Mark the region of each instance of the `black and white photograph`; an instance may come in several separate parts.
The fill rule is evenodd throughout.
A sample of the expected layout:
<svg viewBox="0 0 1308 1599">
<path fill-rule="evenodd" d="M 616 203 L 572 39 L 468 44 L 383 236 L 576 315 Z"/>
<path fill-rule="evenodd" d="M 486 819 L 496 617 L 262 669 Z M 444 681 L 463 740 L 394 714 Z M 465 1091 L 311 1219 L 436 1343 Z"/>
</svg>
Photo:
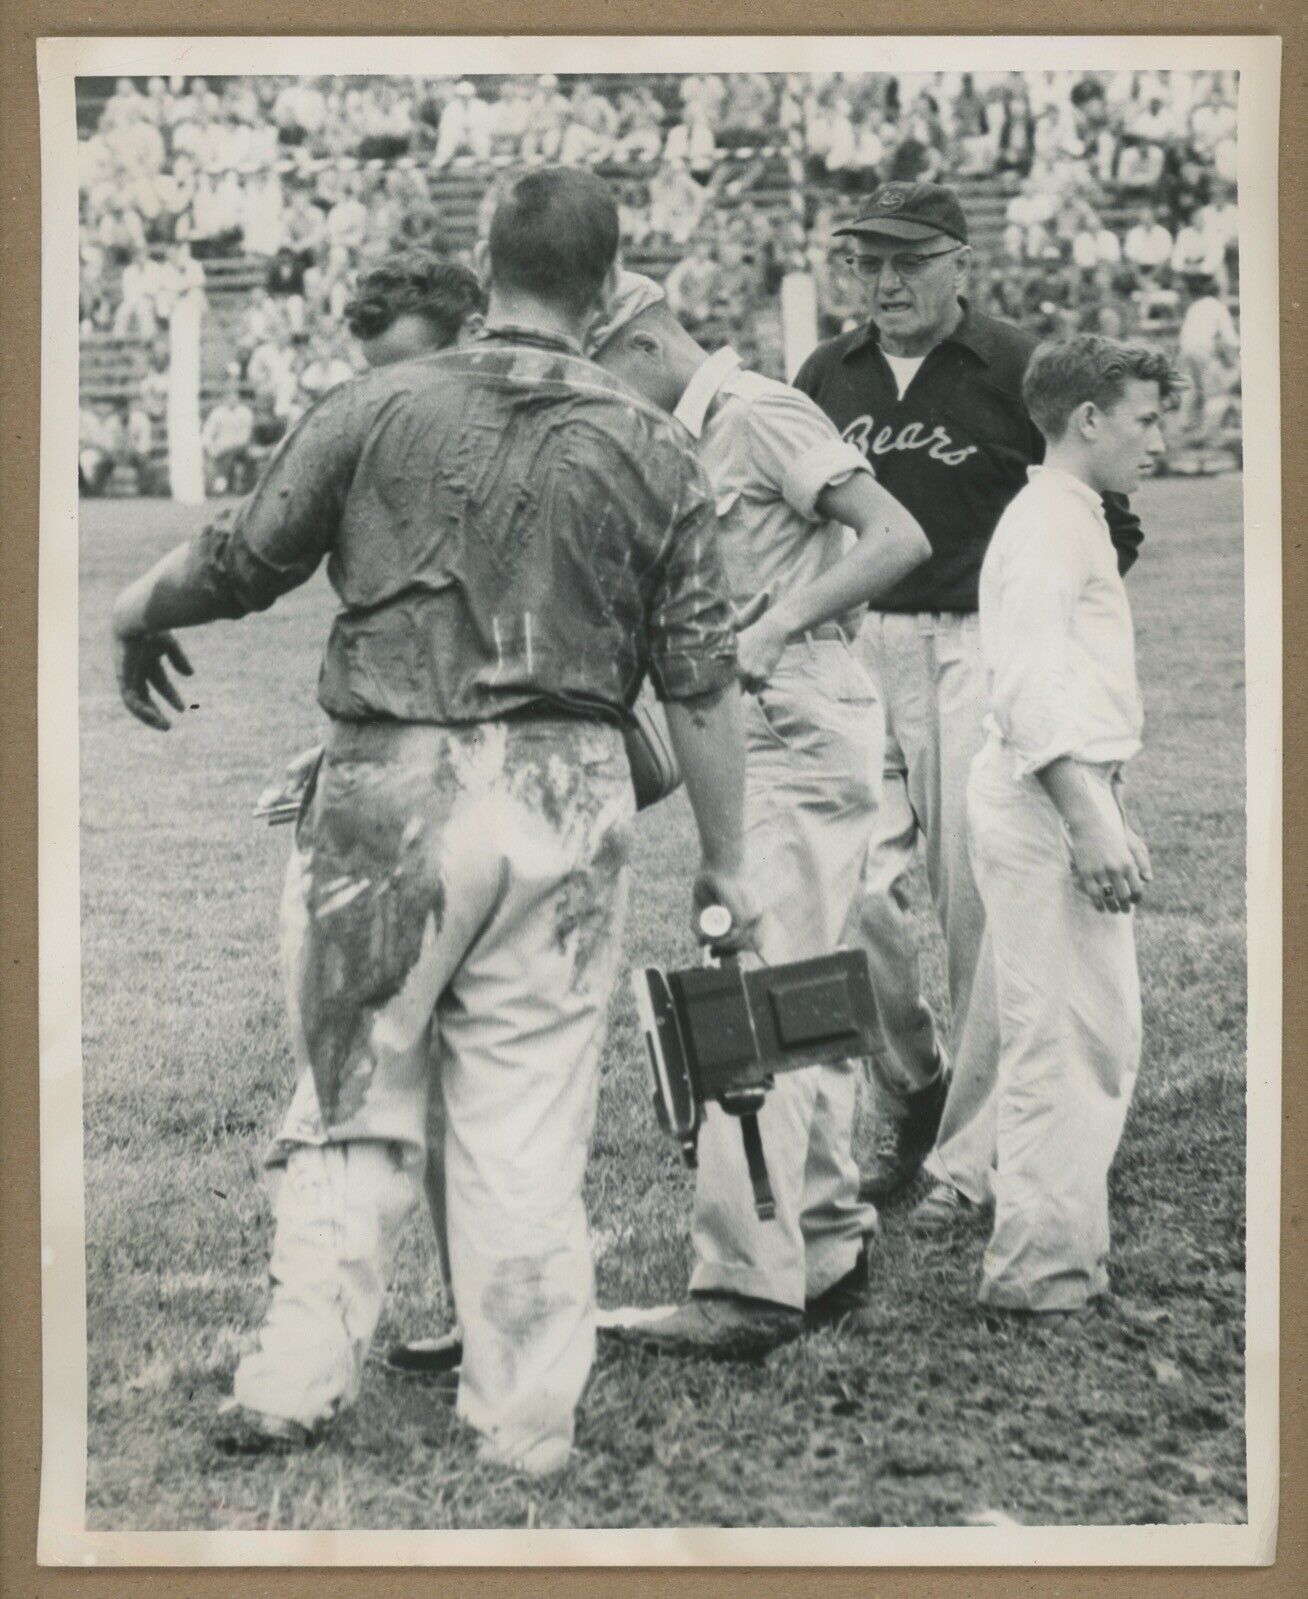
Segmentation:
<svg viewBox="0 0 1308 1599">
<path fill-rule="evenodd" d="M 1262 1564 L 1275 1558 L 1280 1052 L 1280 583 L 1275 38 L 64 39 L 42 41 L 41 1144 L 45 1394 L 40 1557 L 44 1564 Z"/>
</svg>

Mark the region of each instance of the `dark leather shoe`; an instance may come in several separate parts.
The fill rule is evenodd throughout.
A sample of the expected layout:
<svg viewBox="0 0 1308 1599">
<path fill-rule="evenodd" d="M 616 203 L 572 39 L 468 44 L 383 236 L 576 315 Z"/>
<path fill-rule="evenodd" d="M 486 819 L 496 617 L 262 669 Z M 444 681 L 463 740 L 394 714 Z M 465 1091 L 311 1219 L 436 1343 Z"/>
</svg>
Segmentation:
<svg viewBox="0 0 1308 1599">
<path fill-rule="evenodd" d="M 666 1317 L 634 1326 L 608 1328 L 605 1336 L 614 1341 L 656 1355 L 728 1361 L 757 1361 L 804 1331 L 805 1319 L 802 1311 L 771 1302 L 729 1294 L 697 1295 Z"/>
<path fill-rule="evenodd" d="M 457 1383 L 463 1352 L 461 1332 L 455 1330 L 436 1337 L 400 1343 L 392 1346 L 385 1358 L 386 1368 L 392 1373 Z"/>
<path fill-rule="evenodd" d="M 861 1249 L 854 1267 L 821 1294 L 806 1303 L 805 1318 L 810 1327 L 829 1326 L 866 1308 L 871 1299 L 871 1284 L 869 1254 L 866 1243 Z"/>
<path fill-rule="evenodd" d="M 243 1455 L 291 1454 L 308 1448 L 318 1441 L 318 1432 L 292 1420 L 273 1416 L 242 1405 L 230 1398 L 220 1407 L 213 1435 L 213 1446 L 224 1454 Z"/>
<path fill-rule="evenodd" d="M 902 1108 L 894 1117 L 880 1120 L 876 1134 L 872 1162 L 862 1175 L 858 1197 L 865 1202 L 883 1204 L 910 1185 L 916 1178 L 937 1137 L 949 1086 L 949 1074 L 941 1072 L 928 1087 L 907 1095 Z"/>
</svg>

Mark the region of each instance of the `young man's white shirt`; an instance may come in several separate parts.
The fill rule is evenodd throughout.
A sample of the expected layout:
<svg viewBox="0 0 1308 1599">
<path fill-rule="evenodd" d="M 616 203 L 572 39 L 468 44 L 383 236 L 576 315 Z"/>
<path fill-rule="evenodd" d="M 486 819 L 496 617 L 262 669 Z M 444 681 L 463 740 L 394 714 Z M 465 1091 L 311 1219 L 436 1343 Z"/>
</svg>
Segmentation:
<svg viewBox="0 0 1308 1599">
<path fill-rule="evenodd" d="M 1093 764 L 1124 763 L 1140 750 L 1143 714 L 1135 670 L 1134 635 L 1129 605 L 1100 495 L 1083 481 L 1054 467 L 1032 466 L 1028 483 L 1001 515 L 982 567 L 979 596 L 981 651 L 990 686 L 990 709 L 985 724 L 1012 755 L 1014 777 L 1027 778 L 1062 756 Z"/>
</svg>

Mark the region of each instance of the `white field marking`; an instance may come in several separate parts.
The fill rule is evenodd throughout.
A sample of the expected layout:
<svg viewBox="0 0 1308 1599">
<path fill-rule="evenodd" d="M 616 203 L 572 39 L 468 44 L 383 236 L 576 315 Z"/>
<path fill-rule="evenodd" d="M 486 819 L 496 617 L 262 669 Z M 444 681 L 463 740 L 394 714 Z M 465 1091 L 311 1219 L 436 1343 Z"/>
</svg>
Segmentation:
<svg viewBox="0 0 1308 1599">
<path fill-rule="evenodd" d="M 1001 1510 L 992 1508 L 985 1508 L 964 1516 L 964 1524 L 981 1527 L 1018 1527 L 1025 1524 Z"/>
<path fill-rule="evenodd" d="M 533 636 L 533 620 L 531 612 L 527 611 L 523 613 L 525 638 L 526 658 L 527 670 L 529 674 L 534 670 Z"/>
</svg>

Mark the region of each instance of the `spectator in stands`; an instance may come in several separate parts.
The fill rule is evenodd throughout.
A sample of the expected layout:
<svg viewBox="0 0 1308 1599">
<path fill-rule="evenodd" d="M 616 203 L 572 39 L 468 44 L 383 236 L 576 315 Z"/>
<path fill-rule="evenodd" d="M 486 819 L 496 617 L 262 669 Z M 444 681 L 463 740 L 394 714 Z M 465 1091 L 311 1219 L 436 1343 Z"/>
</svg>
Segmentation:
<svg viewBox="0 0 1308 1599">
<path fill-rule="evenodd" d="M 647 84 L 639 84 L 632 88 L 625 88 L 619 96 L 617 104 L 618 134 L 613 153 L 613 160 L 624 163 L 632 161 L 651 162 L 657 160 L 663 144 L 664 108 Z"/>
<path fill-rule="evenodd" d="M 265 285 L 254 290 L 241 318 L 236 340 L 237 355 L 243 373 L 247 371 L 250 359 L 256 349 L 266 344 L 281 346 L 288 342 L 291 334 L 290 320 L 284 299 L 274 298 Z"/>
<path fill-rule="evenodd" d="M 1117 266 L 1123 256 L 1121 242 L 1117 234 L 1105 226 L 1089 204 L 1082 203 L 1077 209 L 1078 223 L 1071 247 L 1072 261 L 1084 272 L 1092 272 L 1101 264 Z"/>
<path fill-rule="evenodd" d="M 684 106 L 682 119 L 669 131 L 664 149 L 664 163 L 682 165 L 697 179 L 703 182 L 710 176 L 717 159 L 716 139 L 705 103 L 699 99 L 693 99 Z"/>
<path fill-rule="evenodd" d="M 618 118 L 613 104 L 587 81 L 583 80 L 574 87 L 568 121 L 562 136 L 559 159 L 563 165 L 595 164 L 611 157 L 618 129 Z"/>
<path fill-rule="evenodd" d="M 117 463 L 128 468 L 134 476 L 137 496 L 151 496 L 161 492 L 161 474 L 155 458 L 155 436 L 154 421 L 139 398 L 121 404 L 122 438 Z"/>
<path fill-rule="evenodd" d="M 1197 156 L 1210 162 L 1215 160 L 1219 147 L 1227 141 L 1235 141 L 1238 124 L 1237 108 L 1228 98 L 1220 79 L 1214 76 L 1206 95 L 1192 110 L 1189 120 L 1189 140 Z"/>
<path fill-rule="evenodd" d="M 1183 393 L 1179 420 L 1182 438 L 1192 452 L 1189 461 L 1177 460 L 1173 469 L 1183 471 L 1188 464 L 1191 471 L 1203 474 L 1231 465 L 1229 457 L 1215 457 L 1213 453 L 1222 420 L 1229 409 L 1238 380 L 1239 338 L 1231 314 L 1218 293 L 1217 279 L 1211 274 L 1193 273 L 1186 277 L 1185 286 L 1188 302 L 1178 338 L 1178 368 L 1189 385 Z"/>
<path fill-rule="evenodd" d="M 247 254 L 265 257 L 272 257 L 285 241 L 282 182 L 278 173 L 270 168 L 249 177 L 244 186 L 241 227 L 243 247 Z"/>
<path fill-rule="evenodd" d="M 714 318 L 721 269 L 715 256 L 713 239 L 702 230 L 694 239 L 690 253 L 674 266 L 664 282 L 663 287 L 670 307 L 681 323 L 695 336 Z"/>
<path fill-rule="evenodd" d="M 864 319 L 866 295 L 863 283 L 845 266 L 846 247 L 842 244 L 837 250 L 814 243 L 811 254 L 818 311 L 819 337 L 823 339 L 831 338 L 856 326 Z M 829 238 L 830 228 L 815 230 L 816 237 Z"/>
<path fill-rule="evenodd" d="M 1180 279 L 1197 278 L 1211 278 L 1220 282 L 1225 276 L 1225 245 L 1202 227 L 1198 216 L 1191 216 L 1177 234 L 1171 257 L 1171 269 L 1174 276 Z"/>
<path fill-rule="evenodd" d="M 1050 193 L 1021 190 L 1012 197 L 1006 208 L 1006 225 L 1003 236 L 1004 251 L 1010 260 L 1017 262 L 1041 259 L 1053 240 L 1049 225 L 1055 213 L 1055 201 Z"/>
<path fill-rule="evenodd" d="M 110 403 L 102 401 L 81 404 L 79 413 L 78 487 L 80 495 L 97 496 L 103 493 L 114 471 L 121 443 L 121 425 Z"/>
<path fill-rule="evenodd" d="M 1174 242 L 1171 232 L 1158 220 L 1154 207 L 1145 204 L 1139 211 L 1137 220 L 1126 233 L 1123 248 L 1124 259 L 1135 271 L 1142 282 L 1157 281 L 1170 265 Z"/>
<path fill-rule="evenodd" d="M 958 152 L 955 174 L 959 176 L 980 176 L 993 170 L 995 150 L 987 117 L 987 103 L 976 90 L 972 73 L 964 73 L 962 77 L 958 96 L 953 104 L 954 136 Z"/>
<path fill-rule="evenodd" d="M 726 94 L 719 115 L 719 134 L 732 134 L 740 141 L 749 136 L 757 137 L 759 130 L 771 128 L 774 121 L 777 95 L 773 80 L 765 73 L 731 73 L 726 80 Z"/>
<path fill-rule="evenodd" d="M 252 476 L 256 478 L 289 430 L 287 419 L 277 413 L 275 394 L 270 391 L 257 392 L 253 399 L 250 443 L 247 447 Z"/>
<path fill-rule="evenodd" d="M 241 398 L 238 381 L 230 377 L 222 397 L 210 410 L 204 421 L 201 437 L 205 458 L 209 491 L 214 494 L 243 493 L 250 483 L 252 466 L 249 450 L 253 428 L 253 413 Z"/>
<path fill-rule="evenodd" d="M 1029 99 L 1024 88 L 1019 86 L 1010 89 L 1002 96 L 1003 116 L 999 135 L 995 166 L 996 171 L 1024 177 L 1030 172 L 1033 156 L 1033 119 Z"/>
<path fill-rule="evenodd" d="M 170 386 L 169 371 L 169 347 L 166 339 L 157 339 L 152 345 L 147 357 L 148 364 L 140 385 L 139 402 L 156 431 L 162 432 L 165 425 Z"/>
<path fill-rule="evenodd" d="M 486 162 L 490 156 L 491 121 L 489 104 L 478 96 L 471 81 L 464 79 L 456 84 L 454 94 L 446 104 L 441 115 L 436 146 L 431 163 L 437 169 L 444 167 L 458 154 L 469 154 L 479 162 Z"/>
<path fill-rule="evenodd" d="M 196 188 L 196 176 L 193 160 L 183 152 L 174 157 L 171 168 L 159 174 L 154 183 L 159 207 L 158 213 L 160 236 L 166 243 L 194 237 L 194 218 L 193 211 Z"/>
<path fill-rule="evenodd" d="M 1113 181 L 1115 187 L 1127 196 L 1152 194 L 1158 187 L 1164 173 L 1165 151 L 1160 143 L 1130 134 L 1123 137 Z"/>
<path fill-rule="evenodd" d="M 290 246 L 283 246 L 277 252 L 269 266 L 265 281 L 268 293 L 275 299 L 284 303 L 290 326 L 295 332 L 304 325 L 307 269 L 300 256 Z"/>
<path fill-rule="evenodd" d="M 326 242 L 326 218 L 321 208 L 312 204 L 305 189 L 296 186 L 291 192 L 282 214 L 283 246 L 297 257 L 302 267 L 307 267 Z"/>
<path fill-rule="evenodd" d="M 311 79 L 292 78 L 278 93 L 273 103 L 272 112 L 280 145 L 291 147 L 298 147 L 313 140 L 322 130 L 326 113 L 326 99 Z"/>
<path fill-rule="evenodd" d="M 467 268 L 445 260 L 428 250 L 414 249 L 393 255 L 360 277 L 355 295 L 345 308 L 344 320 L 368 366 L 380 366 L 449 347 L 461 334 L 475 335 L 484 320 L 487 299 L 478 277 Z"/>
<path fill-rule="evenodd" d="M 306 321 L 338 323 L 354 288 L 354 266 L 350 252 L 343 245 L 331 244 L 328 249 L 325 263 L 310 267 L 304 274 Z"/>
<path fill-rule="evenodd" d="M 356 173 L 347 173 L 344 179 L 340 197 L 328 212 L 326 222 L 326 238 L 329 248 L 337 248 L 352 252 L 357 251 L 364 241 L 369 223 L 367 207 L 360 198 L 360 182 Z"/>
<path fill-rule="evenodd" d="M 681 79 L 680 90 L 684 121 L 689 121 L 692 108 L 706 122 L 711 130 L 715 130 L 720 126 L 727 95 L 726 85 L 723 78 L 716 74 L 688 74 Z"/>
<path fill-rule="evenodd" d="M 375 83 L 362 109 L 360 120 L 360 136 L 356 153 L 360 159 L 390 161 L 408 153 L 414 138 L 414 101 L 394 83 L 381 80 Z"/>
<path fill-rule="evenodd" d="M 641 247 L 650 234 L 649 194 L 647 185 L 639 181 L 631 181 L 621 186 L 618 192 L 618 205 L 620 232 L 623 248 L 629 250 Z"/>
<path fill-rule="evenodd" d="M 1195 222 L 1214 255 L 1220 254 L 1222 261 L 1221 280 L 1225 289 L 1238 279 L 1238 259 L 1239 215 L 1234 185 L 1219 182 L 1215 187 L 1210 202 L 1201 207 Z"/>
<path fill-rule="evenodd" d="M 687 244 L 697 228 L 705 202 L 705 192 L 691 177 L 683 161 L 673 159 L 664 161 L 650 181 L 650 234 L 680 246 Z"/>
<path fill-rule="evenodd" d="M 888 169 L 888 181 L 900 181 L 911 182 L 934 181 L 942 166 L 941 153 L 930 143 L 930 129 L 926 118 L 914 117 L 907 122 L 890 158 Z"/>
<path fill-rule="evenodd" d="M 556 161 L 570 112 L 570 103 L 559 90 L 557 77 L 550 72 L 540 77 L 528 103 L 527 123 L 522 143 L 522 160 L 527 163 Z"/>
<path fill-rule="evenodd" d="M 94 232 L 95 241 L 105 250 L 110 262 L 117 266 L 124 266 L 134 258 L 144 254 L 148 246 L 139 214 L 126 204 L 117 192 L 110 192 L 105 198 Z"/>
<path fill-rule="evenodd" d="M 141 251 L 134 255 L 122 272 L 120 282 L 120 298 L 114 324 L 114 335 L 121 338 L 134 337 L 151 339 L 157 330 L 156 297 L 162 286 L 161 264 L 156 253 Z"/>
<path fill-rule="evenodd" d="M 339 350 L 331 333 L 321 332 L 311 340 L 309 355 L 299 375 L 299 387 L 310 404 L 353 376 L 355 369 Z M 340 314 L 344 315 L 345 305 Z"/>
</svg>

